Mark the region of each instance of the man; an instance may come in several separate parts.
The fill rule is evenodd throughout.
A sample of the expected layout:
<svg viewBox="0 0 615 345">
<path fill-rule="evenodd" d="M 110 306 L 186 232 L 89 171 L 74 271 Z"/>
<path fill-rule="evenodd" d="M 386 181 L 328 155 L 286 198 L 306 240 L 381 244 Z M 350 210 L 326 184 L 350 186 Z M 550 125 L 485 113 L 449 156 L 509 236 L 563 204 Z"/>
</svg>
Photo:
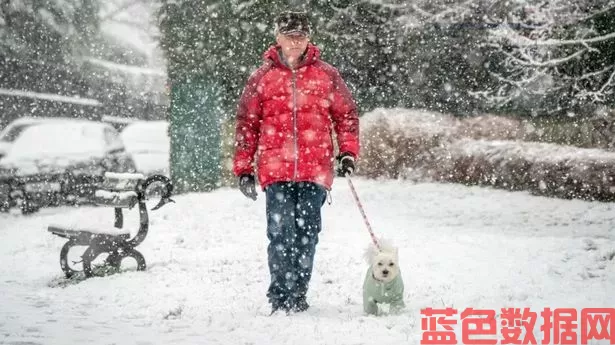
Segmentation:
<svg viewBox="0 0 615 345">
<path fill-rule="evenodd" d="M 267 236 L 269 240 L 268 257 L 271 281 L 267 294 L 273 313 L 278 310 L 301 312 L 309 307 L 306 296 L 312 272 L 315 251 L 321 226 L 321 208 L 332 185 L 334 155 L 331 131 L 335 130 L 340 153 L 338 173 L 342 176 L 353 173 L 359 149 L 359 121 L 355 103 L 346 85 L 335 68 L 320 59 L 320 50 L 310 42 L 310 27 L 307 14 L 302 12 L 283 12 L 275 20 L 276 45 L 271 46 L 264 54 L 264 63 L 249 78 L 240 99 L 237 114 L 235 151 L 233 171 L 239 177 L 240 192 L 255 201 L 257 196 L 253 163 L 257 161 L 258 180 L 266 195 Z"/>
</svg>

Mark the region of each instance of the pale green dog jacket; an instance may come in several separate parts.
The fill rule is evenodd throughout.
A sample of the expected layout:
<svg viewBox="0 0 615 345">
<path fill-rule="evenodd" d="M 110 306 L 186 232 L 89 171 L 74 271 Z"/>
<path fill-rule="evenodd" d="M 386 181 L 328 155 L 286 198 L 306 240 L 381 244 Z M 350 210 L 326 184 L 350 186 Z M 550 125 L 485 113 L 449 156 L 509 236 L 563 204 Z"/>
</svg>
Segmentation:
<svg viewBox="0 0 615 345">
<path fill-rule="evenodd" d="M 378 315 L 378 304 L 384 303 L 390 305 L 390 311 L 398 311 L 404 308 L 405 304 L 403 298 L 404 286 L 400 271 L 398 276 L 390 282 L 386 283 L 376 280 L 373 276 L 372 268 L 370 267 L 367 271 L 363 287 L 363 301 L 364 311 L 369 314 Z"/>
</svg>

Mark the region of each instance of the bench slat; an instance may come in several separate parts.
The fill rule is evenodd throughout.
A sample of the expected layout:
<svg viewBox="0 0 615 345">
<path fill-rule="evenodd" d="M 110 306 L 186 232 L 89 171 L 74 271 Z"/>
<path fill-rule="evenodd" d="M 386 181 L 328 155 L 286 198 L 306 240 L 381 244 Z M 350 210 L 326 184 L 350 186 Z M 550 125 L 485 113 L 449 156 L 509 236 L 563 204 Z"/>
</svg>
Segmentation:
<svg viewBox="0 0 615 345">
<path fill-rule="evenodd" d="M 57 225 L 48 225 L 48 231 L 56 235 L 63 237 L 70 237 L 74 238 L 85 237 L 90 238 L 93 236 L 101 235 L 122 237 L 128 239 L 130 235 L 130 231 L 124 229 L 120 229 L 112 227 L 98 228 L 83 228 L 75 226 L 69 225 L 68 226 L 55 224 Z"/>
<path fill-rule="evenodd" d="M 143 174 L 139 173 L 123 173 L 109 172 L 105 172 L 104 176 L 109 179 L 122 180 L 145 180 L 145 176 Z"/>
<path fill-rule="evenodd" d="M 104 190 L 120 192 L 123 191 L 135 191 L 136 187 L 140 180 L 121 180 L 111 179 L 105 178 L 102 183 L 100 189 Z"/>
<path fill-rule="evenodd" d="M 135 191 L 137 184 L 146 179 L 143 174 L 133 173 L 124 173 L 106 172 L 104 175 L 104 179 L 102 183 L 101 189 L 112 191 Z"/>
<path fill-rule="evenodd" d="M 100 206 L 109 206 L 121 208 L 132 208 L 138 201 L 137 193 L 133 191 L 115 192 L 117 191 L 100 190 L 100 189 L 95 192 L 93 199 L 93 202 Z"/>
</svg>

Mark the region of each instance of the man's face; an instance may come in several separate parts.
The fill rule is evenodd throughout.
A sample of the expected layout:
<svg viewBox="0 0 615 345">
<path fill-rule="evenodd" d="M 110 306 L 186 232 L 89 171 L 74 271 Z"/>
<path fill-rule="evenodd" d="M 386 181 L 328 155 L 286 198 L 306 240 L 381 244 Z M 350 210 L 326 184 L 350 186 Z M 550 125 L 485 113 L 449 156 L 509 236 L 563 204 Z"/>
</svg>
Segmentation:
<svg viewBox="0 0 615 345">
<path fill-rule="evenodd" d="M 276 40 L 280 46 L 285 57 L 289 63 L 293 64 L 297 62 L 302 54 L 306 49 L 309 42 L 309 37 L 305 35 L 301 34 L 296 34 L 278 34 Z"/>
</svg>

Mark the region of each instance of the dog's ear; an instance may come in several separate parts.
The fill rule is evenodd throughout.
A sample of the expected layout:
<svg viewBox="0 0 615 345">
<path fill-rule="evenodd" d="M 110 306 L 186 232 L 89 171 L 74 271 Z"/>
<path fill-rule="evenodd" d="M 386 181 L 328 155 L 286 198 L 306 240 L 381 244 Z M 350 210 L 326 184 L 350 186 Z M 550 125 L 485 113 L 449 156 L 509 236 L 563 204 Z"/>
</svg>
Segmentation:
<svg viewBox="0 0 615 345">
<path fill-rule="evenodd" d="M 399 262 L 398 248 L 396 246 L 394 249 L 394 257 L 396 262 Z"/>
</svg>

